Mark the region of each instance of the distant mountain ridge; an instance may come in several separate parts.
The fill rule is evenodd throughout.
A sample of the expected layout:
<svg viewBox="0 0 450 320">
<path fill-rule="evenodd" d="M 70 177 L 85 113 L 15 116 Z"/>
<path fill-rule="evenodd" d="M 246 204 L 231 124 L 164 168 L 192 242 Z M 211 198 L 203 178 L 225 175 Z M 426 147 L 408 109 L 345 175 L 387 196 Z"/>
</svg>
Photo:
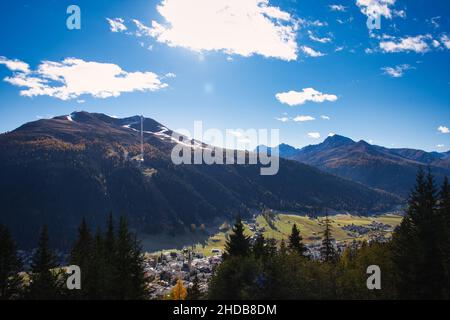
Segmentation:
<svg viewBox="0 0 450 320">
<path fill-rule="evenodd" d="M 372 187 L 396 194 L 403 197 L 407 196 L 414 182 L 418 167 L 430 167 L 440 182 L 445 175 L 450 176 L 450 151 L 441 153 L 437 152 L 427 152 L 420 150 L 404 148 L 398 148 L 392 149 L 370 144 L 363 140 L 356 142 L 349 138 L 339 135 L 334 135 L 326 138 L 323 142 L 316 145 L 310 145 L 300 149 L 284 144 L 279 147 L 279 156 L 314 166 L 325 171 L 363 184 Z M 266 148 L 264 145 L 257 148 Z"/>
<path fill-rule="evenodd" d="M 307 213 L 326 209 L 337 212 L 352 212 L 363 214 L 387 210 L 401 203 L 400 199 L 385 192 L 376 191 L 360 184 L 343 179 L 295 161 L 280 159 L 280 170 L 276 176 L 260 176 L 260 165 L 173 165 L 170 155 L 176 142 L 171 136 L 172 130 L 152 119 L 145 118 L 143 123 L 145 161 L 140 164 L 135 160 L 140 153 L 140 116 L 135 116 L 121 119 L 95 113 L 77 112 L 71 114 L 27 123 L 13 131 L 0 136 L 0 223 L 8 224 L 21 246 L 34 245 L 39 228 L 45 223 L 49 226 L 51 237 L 58 246 L 64 247 L 72 240 L 82 216 L 86 218 L 92 229 L 102 225 L 110 211 L 116 216 L 122 214 L 128 215 L 131 226 L 140 232 L 147 233 L 169 232 L 174 235 L 189 229 L 191 224 L 206 224 L 232 217 L 237 214 L 246 215 L 252 210 L 264 207 Z M 205 145 L 195 140 L 194 147 L 202 149 Z"/>
</svg>

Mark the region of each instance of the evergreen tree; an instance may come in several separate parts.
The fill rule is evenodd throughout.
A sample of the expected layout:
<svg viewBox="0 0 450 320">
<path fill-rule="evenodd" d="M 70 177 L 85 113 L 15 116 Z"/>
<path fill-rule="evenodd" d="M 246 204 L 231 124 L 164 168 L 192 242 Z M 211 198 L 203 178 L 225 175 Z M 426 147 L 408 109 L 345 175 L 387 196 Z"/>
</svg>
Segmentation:
<svg viewBox="0 0 450 320">
<path fill-rule="evenodd" d="M 284 240 L 285 239 L 282 239 L 280 245 L 280 255 L 286 255 L 287 253 L 287 249 L 286 244 Z"/>
<path fill-rule="evenodd" d="M 336 262 L 337 258 L 337 254 L 333 245 L 334 239 L 332 236 L 331 231 L 331 224 L 328 215 L 328 213 L 326 213 L 325 224 L 325 229 L 323 233 L 323 237 L 321 246 L 320 251 L 322 261 L 327 262 Z"/>
<path fill-rule="evenodd" d="M 266 241 L 263 234 L 261 233 L 259 234 L 258 234 L 254 243 L 253 246 L 252 250 L 255 257 L 257 259 L 264 257 L 266 254 Z"/>
<path fill-rule="evenodd" d="M 199 300 L 202 298 L 202 294 L 200 290 L 198 277 L 196 275 L 195 277 L 192 285 L 187 291 L 187 300 Z"/>
<path fill-rule="evenodd" d="M 291 251 L 296 253 L 300 255 L 304 255 L 305 254 L 307 250 L 302 241 L 303 240 L 297 227 L 295 223 L 292 228 L 291 235 L 290 233 L 288 247 Z"/>
<path fill-rule="evenodd" d="M 248 256 L 250 249 L 250 241 L 249 237 L 244 234 L 244 226 L 240 217 L 238 216 L 234 225 L 232 229 L 232 232 L 229 237 L 225 244 L 225 249 L 224 258 L 232 256 Z"/>
<path fill-rule="evenodd" d="M 424 299 L 433 299 L 445 297 L 445 276 L 444 259 L 442 249 L 442 244 L 445 240 L 443 236 L 445 234 L 443 221 L 438 209 L 437 192 L 431 171 L 426 175 L 421 167 L 416 178 L 416 184 L 409 198 L 406 214 L 401 224 L 396 230 L 393 237 L 393 258 L 396 269 L 399 294 L 401 298 L 413 299 L 417 298 Z"/>
<path fill-rule="evenodd" d="M 72 290 L 71 295 L 77 298 L 94 299 L 97 288 L 93 287 L 97 281 L 92 277 L 97 277 L 98 275 L 96 271 L 98 267 L 97 263 L 98 261 L 94 260 L 94 242 L 90 231 L 84 218 L 83 218 L 78 230 L 78 237 L 71 251 L 69 260 L 70 264 L 79 266 L 81 270 L 81 283 L 82 287 L 81 290 Z"/>
<path fill-rule="evenodd" d="M 117 298 L 122 299 L 131 299 L 133 300 L 146 298 L 147 294 L 147 284 L 144 267 L 144 258 L 139 243 L 134 235 L 129 232 L 126 218 L 122 216 L 120 219 L 116 243 L 116 257 L 115 264 L 116 268 Z"/>
<path fill-rule="evenodd" d="M 32 258 L 30 282 L 28 290 L 28 298 L 40 300 L 52 300 L 61 298 L 61 291 L 60 274 L 54 270 L 57 266 L 55 257 L 49 246 L 49 242 L 47 226 L 44 226 L 41 232 L 38 244 L 38 247 Z"/>
<path fill-rule="evenodd" d="M 93 299 L 97 300 L 104 299 L 108 298 L 108 291 L 111 286 L 107 281 L 112 279 L 110 274 L 106 273 L 111 271 L 111 266 L 106 264 L 106 260 L 104 246 L 104 240 L 101 232 L 98 228 L 92 242 L 91 261 L 88 268 L 89 272 L 88 283 L 82 283 L 82 287 L 86 288 L 86 295 L 88 299 Z"/>
<path fill-rule="evenodd" d="M 92 236 L 84 218 L 83 218 L 78 230 L 78 237 L 71 251 L 70 258 L 69 260 L 71 264 L 77 265 L 81 267 L 87 265 L 87 264 L 91 258 L 92 252 L 92 247 L 93 241 Z"/>
<path fill-rule="evenodd" d="M 119 286 L 117 277 L 118 273 L 117 266 L 117 255 L 116 248 L 115 225 L 112 213 L 110 213 L 107 222 L 105 235 L 98 234 L 96 241 L 96 248 L 95 250 L 98 255 L 99 263 L 101 267 L 101 275 L 99 280 L 100 284 L 100 289 L 103 299 L 118 299 L 120 289 Z"/>
<path fill-rule="evenodd" d="M 22 280 L 19 274 L 21 270 L 22 265 L 17 253 L 16 246 L 7 228 L 0 224 L 0 300 L 4 300 L 18 298 L 21 290 Z"/>
<path fill-rule="evenodd" d="M 450 299 L 450 188 L 447 177 L 445 177 L 439 196 L 439 214 L 443 223 L 444 234 L 441 248 L 444 268 L 445 276 L 445 287 L 447 288 L 444 292 L 444 298 Z"/>
</svg>

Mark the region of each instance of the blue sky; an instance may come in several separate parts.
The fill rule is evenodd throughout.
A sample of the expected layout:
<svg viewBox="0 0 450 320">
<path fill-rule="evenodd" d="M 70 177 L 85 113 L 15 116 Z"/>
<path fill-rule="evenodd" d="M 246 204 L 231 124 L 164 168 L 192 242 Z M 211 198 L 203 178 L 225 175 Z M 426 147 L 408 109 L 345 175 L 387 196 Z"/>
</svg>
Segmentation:
<svg viewBox="0 0 450 320">
<path fill-rule="evenodd" d="M 390 0 L 286 0 L 282 1 L 250 0 L 78 1 L 30 1 L 18 0 L 4 3 L 0 14 L 0 132 L 9 131 L 26 122 L 81 110 L 104 113 L 121 117 L 141 114 L 151 117 L 173 129 L 182 128 L 192 129 L 194 120 L 202 120 L 205 127 L 222 129 L 279 128 L 281 141 L 298 147 L 321 142 L 331 132 L 389 147 L 407 147 L 443 151 L 450 150 L 450 5 L 447 0 L 422 1 Z M 81 8 L 81 30 L 69 30 L 66 26 L 66 9 L 73 3 Z M 368 17 L 380 17 L 380 30 L 369 30 L 366 25 Z"/>
</svg>

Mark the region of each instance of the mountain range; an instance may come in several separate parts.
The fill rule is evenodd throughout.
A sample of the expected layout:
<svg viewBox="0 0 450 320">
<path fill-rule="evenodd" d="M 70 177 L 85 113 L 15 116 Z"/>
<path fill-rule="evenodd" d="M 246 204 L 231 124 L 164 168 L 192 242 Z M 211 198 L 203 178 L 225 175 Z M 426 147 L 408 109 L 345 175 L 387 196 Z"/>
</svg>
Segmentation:
<svg viewBox="0 0 450 320">
<path fill-rule="evenodd" d="M 38 232 L 43 224 L 47 224 L 54 246 L 67 247 L 76 234 L 77 227 L 83 216 L 92 228 L 102 227 L 108 215 L 126 215 L 132 228 L 142 233 L 153 234 L 163 232 L 175 235 L 180 232 L 187 232 L 192 224 L 213 224 L 236 215 L 247 215 L 264 207 L 293 212 L 312 213 L 325 211 L 367 214 L 389 210 L 403 202 L 400 198 L 387 192 L 373 189 L 356 182 L 336 176 L 295 160 L 281 159 L 279 173 L 273 176 L 260 176 L 260 165 L 174 165 L 169 157 L 173 148 L 178 142 L 171 135 L 170 129 L 150 118 L 143 118 L 144 161 L 137 161 L 140 154 L 140 135 L 141 117 L 137 116 L 120 119 L 97 113 L 77 112 L 71 114 L 27 123 L 12 131 L 0 135 L 0 222 L 8 226 L 21 247 L 31 247 L 35 245 Z M 205 148 L 205 144 L 193 140 L 193 148 Z"/>
<path fill-rule="evenodd" d="M 367 186 L 393 193 L 406 199 L 414 183 L 416 174 L 419 167 L 430 168 L 436 177 L 437 183 L 441 182 L 444 176 L 450 176 L 450 151 L 441 153 L 437 152 L 426 152 L 421 150 L 402 148 L 388 148 L 370 144 L 363 140 L 356 142 L 349 138 L 339 135 L 334 135 L 325 139 L 322 143 L 301 148 L 296 148 L 286 144 L 281 144 L 277 147 L 280 157 L 311 165 L 322 170 L 353 181 L 361 183 Z M 268 149 L 265 145 L 257 148 Z"/>
</svg>

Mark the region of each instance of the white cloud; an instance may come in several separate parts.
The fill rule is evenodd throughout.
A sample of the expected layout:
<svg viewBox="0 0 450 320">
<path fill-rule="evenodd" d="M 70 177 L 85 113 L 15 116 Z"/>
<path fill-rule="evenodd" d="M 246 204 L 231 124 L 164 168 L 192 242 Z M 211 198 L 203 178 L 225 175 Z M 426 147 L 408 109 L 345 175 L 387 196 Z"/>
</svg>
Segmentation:
<svg viewBox="0 0 450 320">
<path fill-rule="evenodd" d="M 176 74 L 171 72 L 167 73 L 163 76 L 166 78 L 176 78 Z"/>
<path fill-rule="evenodd" d="M 439 144 L 435 147 L 439 148 L 443 148 L 446 146 L 443 144 Z"/>
<path fill-rule="evenodd" d="M 282 103 L 287 104 L 290 106 L 302 105 L 308 101 L 319 103 L 326 101 L 334 102 L 338 99 L 336 95 L 330 94 L 325 94 L 316 90 L 312 88 L 304 88 L 301 92 L 296 91 L 292 91 L 279 93 L 276 94 L 276 98 Z"/>
<path fill-rule="evenodd" d="M 110 26 L 110 30 L 113 32 L 123 32 L 127 30 L 127 28 L 124 23 L 124 19 L 120 18 L 106 18 Z"/>
<path fill-rule="evenodd" d="M 290 120 L 289 117 L 283 116 L 284 117 L 274 118 L 277 120 L 283 122 L 288 122 Z"/>
<path fill-rule="evenodd" d="M 247 57 L 256 54 L 266 57 L 271 57 L 289 61 L 297 58 L 296 30 L 299 24 L 286 12 L 277 7 L 270 6 L 268 0 L 224 0 L 220 1 L 202 0 L 163 0 L 156 8 L 165 21 L 161 23 L 152 20 L 151 30 L 147 30 L 147 34 L 153 37 L 159 42 L 175 47 L 182 47 L 197 51 L 222 51 L 228 54 L 235 54 Z"/>
<path fill-rule="evenodd" d="M 329 5 L 330 10 L 333 11 L 344 12 L 346 11 L 346 7 L 342 5 L 338 5 L 334 4 L 333 5 Z"/>
<path fill-rule="evenodd" d="M 430 20 L 430 22 L 433 26 L 434 28 L 438 28 L 440 27 L 439 20 L 442 18 L 439 16 L 435 16 L 437 17 L 432 17 Z"/>
<path fill-rule="evenodd" d="M 122 92 L 145 91 L 155 91 L 167 87 L 167 84 L 161 82 L 160 77 L 156 74 L 152 72 L 128 72 L 123 70 L 117 65 L 109 63 L 90 62 L 75 58 L 66 58 L 61 62 L 43 61 L 34 71 L 15 73 L 10 77 L 3 79 L 9 83 L 16 86 L 26 88 L 20 91 L 20 95 L 29 97 L 46 95 L 63 100 L 67 100 L 77 98 L 82 95 L 91 95 L 99 98 L 118 97 Z"/>
<path fill-rule="evenodd" d="M 302 115 L 300 115 L 296 116 L 293 120 L 293 121 L 297 122 L 301 122 L 312 121 L 316 119 L 314 117 Z"/>
<path fill-rule="evenodd" d="M 406 17 L 406 12 L 403 10 L 395 10 L 393 11 L 394 15 L 395 16 L 405 19 Z"/>
<path fill-rule="evenodd" d="M 322 115 L 321 118 L 325 120 L 330 120 L 331 118 L 330 117 L 326 115 Z"/>
<path fill-rule="evenodd" d="M 399 39 L 398 41 L 384 41 L 380 42 L 380 48 L 385 52 L 390 52 L 388 53 L 397 52 L 412 51 L 418 53 L 423 53 L 429 51 L 429 44 L 425 41 L 431 39 L 431 35 L 419 35 L 414 37 L 411 36 Z"/>
<path fill-rule="evenodd" d="M 147 26 L 140 21 L 136 19 L 131 20 L 133 21 L 133 22 L 136 26 L 137 30 L 134 34 L 139 37 L 144 36 L 148 36 L 153 37 L 157 35 L 157 30 Z"/>
<path fill-rule="evenodd" d="M 438 131 L 444 134 L 450 133 L 450 131 L 448 127 L 444 126 L 442 126 L 442 125 L 438 127 Z"/>
<path fill-rule="evenodd" d="M 441 46 L 439 45 L 441 45 L 439 41 L 434 39 L 432 42 L 433 46 L 433 47 L 437 48 Z"/>
<path fill-rule="evenodd" d="M 447 49 L 450 49 L 450 38 L 446 35 L 442 35 L 440 39 L 443 44 L 444 44 Z"/>
<path fill-rule="evenodd" d="M 322 43 L 326 43 L 331 42 L 331 38 L 327 37 L 323 37 L 321 38 L 314 35 L 313 32 L 309 31 L 308 32 L 309 38 L 314 41 Z"/>
<path fill-rule="evenodd" d="M 9 70 L 13 71 L 17 71 L 25 73 L 27 73 L 31 70 L 29 70 L 29 65 L 26 63 L 16 59 L 12 60 L 7 58 L 3 56 L 0 56 L 0 65 L 5 65 Z"/>
<path fill-rule="evenodd" d="M 328 135 L 328 137 L 332 137 L 336 135 L 334 132 L 330 132 Z"/>
<path fill-rule="evenodd" d="M 356 0 L 356 4 L 360 9 L 363 14 L 369 17 L 376 17 L 383 16 L 388 19 L 392 19 L 393 13 L 392 15 L 391 7 L 395 4 L 396 0 Z"/>
<path fill-rule="evenodd" d="M 319 132 L 309 132 L 307 135 L 311 138 L 315 139 L 319 139 L 321 136 Z"/>
<path fill-rule="evenodd" d="M 310 20 L 299 18 L 301 19 L 297 19 L 297 23 L 303 27 L 323 27 L 328 25 L 328 23 L 327 22 L 323 22 L 319 20 Z"/>
<path fill-rule="evenodd" d="M 321 57 L 325 55 L 325 54 L 319 51 L 317 51 L 307 46 L 302 46 L 301 49 L 305 54 L 311 57 Z"/>
<path fill-rule="evenodd" d="M 405 71 L 412 69 L 414 69 L 415 68 L 407 64 L 404 64 L 393 67 L 387 67 L 381 68 L 384 72 L 384 74 L 388 75 L 394 78 L 399 78 L 403 76 Z"/>
</svg>

